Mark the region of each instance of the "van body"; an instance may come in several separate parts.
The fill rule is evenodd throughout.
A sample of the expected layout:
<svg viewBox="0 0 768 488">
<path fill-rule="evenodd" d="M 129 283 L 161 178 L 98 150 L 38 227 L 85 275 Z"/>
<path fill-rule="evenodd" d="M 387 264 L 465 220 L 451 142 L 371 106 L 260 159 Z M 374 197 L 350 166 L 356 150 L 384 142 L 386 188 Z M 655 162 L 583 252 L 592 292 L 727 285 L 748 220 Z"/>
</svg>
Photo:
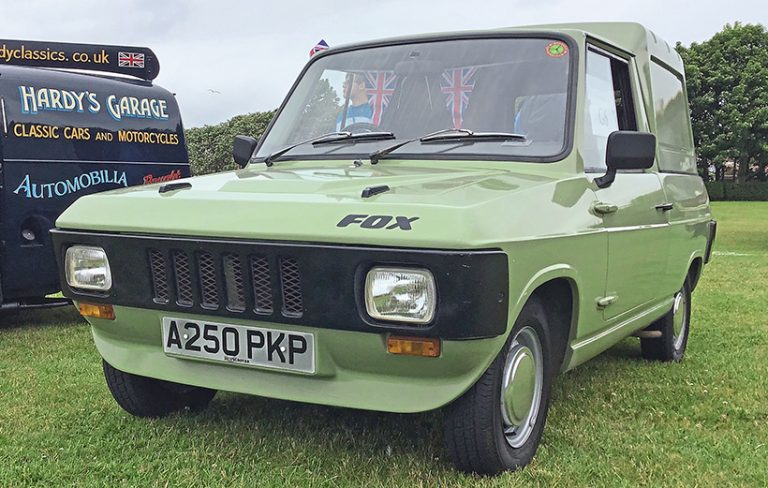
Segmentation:
<svg viewBox="0 0 768 488">
<path fill-rule="evenodd" d="M 243 169 L 185 180 L 176 185 L 127 189 L 82 198 L 58 219 L 54 239 L 65 296 L 75 300 L 92 325 L 110 391 L 121 406 L 136 416 L 159 416 L 184 407 L 203 408 L 218 390 L 346 407 L 405 413 L 444 408 L 446 448 L 459 470 L 493 474 L 527 465 L 542 437 L 553 375 L 585 362 L 630 335 L 638 335 L 646 358 L 679 362 L 688 342 L 691 296 L 709 256 L 716 230 L 704 185 L 697 173 L 682 60 L 667 43 L 639 24 L 599 23 L 536 26 L 409 37 L 332 48 L 312 57 L 261 140 L 238 136 L 233 153 Z M 173 224 L 141 216 L 174 214 Z"/>
<path fill-rule="evenodd" d="M 58 292 L 60 288 L 49 231 L 60 214 L 81 196 L 105 190 L 189 177 L 189 165 L 182 124 L 177 104 L 172 94 L 151 82 L 159 68 L 152 52 L 143 48 L 81 45 L 0 40 L 0 242 L 0 307 L 5 308 L 33 307 L 60 304 L 61 300 L 44 300 L 46 295 Z M 128 54 L 141 61 L 133 61 L 136 67 L 125 66 Z M 74 57 L 82 61 L 65 61 Z"/>
</svg>

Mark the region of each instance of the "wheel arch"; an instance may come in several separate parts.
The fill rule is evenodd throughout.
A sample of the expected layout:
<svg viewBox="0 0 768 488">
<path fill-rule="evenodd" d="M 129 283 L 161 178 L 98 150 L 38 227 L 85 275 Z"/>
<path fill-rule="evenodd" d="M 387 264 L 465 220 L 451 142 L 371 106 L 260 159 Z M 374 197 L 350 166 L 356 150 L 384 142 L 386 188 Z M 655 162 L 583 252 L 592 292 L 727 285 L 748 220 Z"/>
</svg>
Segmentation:
<svg viewBox="0 0 768 488">
<path fill-rule="evenodd" d="M 546 313 L 552 341 L 553 358 L 552 371 L 560 371 L 563 364 L 567 364 L 568 345 L 575 334 L 580 301 L 579 297 L 578 274 L 575 269 L 564 264 L 547 267 L 536 274 L 527 284 L 516 305 L 514 315 L 510 317 L 509 333 L 523 307 L 534 296 L 541 300 Z"/>
</svg>

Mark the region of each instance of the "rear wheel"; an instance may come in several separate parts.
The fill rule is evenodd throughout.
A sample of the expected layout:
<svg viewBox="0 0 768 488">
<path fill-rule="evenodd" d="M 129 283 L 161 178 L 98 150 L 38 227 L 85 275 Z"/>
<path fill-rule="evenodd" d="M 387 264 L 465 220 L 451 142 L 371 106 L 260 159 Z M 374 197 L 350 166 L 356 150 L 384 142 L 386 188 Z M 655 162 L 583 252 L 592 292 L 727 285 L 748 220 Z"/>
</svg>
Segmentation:
<svg viewBox="0 0 768 488">
<path fill-rule="evenodd" d="M 687 279 L 681 290 L 675 294 L 672 309 L 666 315 L 650 326 L 647 330 L 660 332 L 660 337 L 641 338 L 641 349 L 643 357 L 650 360 L 667 361 L 679 361 L 683 358 L 687 345 L 690 330 L 691 296 L 690 286 Z"/>
<path fill-rule="evenodd" d="M 125 410 L 134 416 L 155 418 L 165 416 L 173 412 L 186 408 L 196 411 L 204 409 L 215 395 L 216 390 L 168 382 L 127 373 L 116 369 L 104 360 L 103 365 L 105 378 L 109 389 L 116 402 Z"/>
<path fill-rule="evenodd" d="M 504 348 L 485 373 L 471 389 L 446 409 L 445 428 L 445 437 L 447 448 L 457 468 L 463 471 L 492 475 L 508 470 L 514 470 L 526 465 L 532 460 L 541 438 L 548 410 L 551 376 L 551 355 L 546 317 L 542 304 L 534 297 L 522 311 Z"/>
</svg>

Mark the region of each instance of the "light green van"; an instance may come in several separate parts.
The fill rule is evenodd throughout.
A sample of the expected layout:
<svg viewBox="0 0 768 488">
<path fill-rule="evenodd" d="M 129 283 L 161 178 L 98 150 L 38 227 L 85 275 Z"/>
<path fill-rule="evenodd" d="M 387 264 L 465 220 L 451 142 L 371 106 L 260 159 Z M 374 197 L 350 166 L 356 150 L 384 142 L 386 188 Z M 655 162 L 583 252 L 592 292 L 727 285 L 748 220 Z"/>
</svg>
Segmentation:
<svg viewBox="0 0 768 488">
<path fill-rule="evenodd" d="M 399 38 L 328 49 L 310 60 L 261 140 L 237 137 L 233 153 L 242 170 L 82 197 L 59 218 L 53 234 L 64 292 L 90 321 L 108 385 L 117 402 L 133 415 L 155 417 L 186 407 L 204 408 L 218 390 L 328 405 L 405 413 L 444 408 L 446 447 L 459 470 L 492 474 L 526 465 L 534 455 L 545 424 L 553 375 L 581 364 L 630 335 L 639 335 L 645 358 L 680 361 L 689 337 L 691 295 L 708 259 L 715 232 L 706 189 L 697 174 L 681 57 L 668 44 L 637 23 L 597 23 L 540 26 Z"/>
</svg>

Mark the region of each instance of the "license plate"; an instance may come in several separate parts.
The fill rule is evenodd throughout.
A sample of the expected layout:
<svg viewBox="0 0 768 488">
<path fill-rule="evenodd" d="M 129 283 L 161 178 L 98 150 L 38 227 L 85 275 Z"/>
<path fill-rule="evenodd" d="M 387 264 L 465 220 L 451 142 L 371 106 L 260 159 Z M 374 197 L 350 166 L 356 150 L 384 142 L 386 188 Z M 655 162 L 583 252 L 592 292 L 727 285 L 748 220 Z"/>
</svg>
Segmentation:
<svg viewBox="0 0 768 488">
<path fill-rule="evenodd" d="M 169 355 L 223 362 L 235 365 L 289 370 L 310 373 L 315 373 L 314 348 L 314 338 L 313 334 L 219 323 L 164 317 L 162 324 L 164 352 Z"/>
</svg>

